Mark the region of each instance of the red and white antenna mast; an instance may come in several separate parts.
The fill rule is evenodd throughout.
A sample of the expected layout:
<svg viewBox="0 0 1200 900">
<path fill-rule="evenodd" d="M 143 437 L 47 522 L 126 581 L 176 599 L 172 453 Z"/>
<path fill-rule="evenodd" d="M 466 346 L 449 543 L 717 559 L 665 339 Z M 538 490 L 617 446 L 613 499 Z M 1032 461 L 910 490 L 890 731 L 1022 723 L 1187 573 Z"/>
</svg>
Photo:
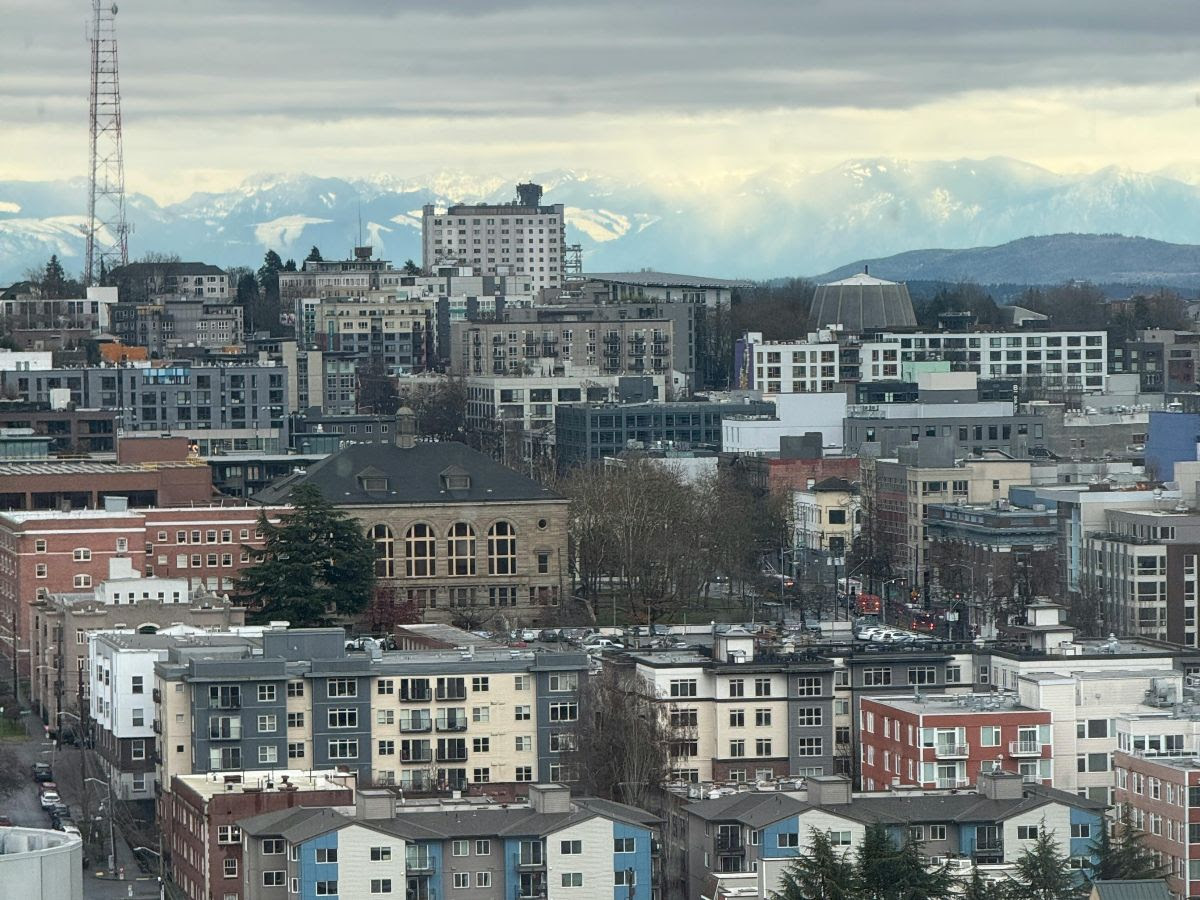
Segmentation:
<svg viewBox="0 0 1200 900">
<path fill-rule="evenodd" d="M 91 27 L 90 154 L 88 216 L 85 228 L 86 248 L 84 279 L 88 285 L 99 284 L 102 274 L 128 262 L 128 236 L 130 229 L 126 219 L 117 44 L 115 30 L 116 3 L 107 6 L 100 0 L 93 0 L 93 16 Z"/>
</svg>

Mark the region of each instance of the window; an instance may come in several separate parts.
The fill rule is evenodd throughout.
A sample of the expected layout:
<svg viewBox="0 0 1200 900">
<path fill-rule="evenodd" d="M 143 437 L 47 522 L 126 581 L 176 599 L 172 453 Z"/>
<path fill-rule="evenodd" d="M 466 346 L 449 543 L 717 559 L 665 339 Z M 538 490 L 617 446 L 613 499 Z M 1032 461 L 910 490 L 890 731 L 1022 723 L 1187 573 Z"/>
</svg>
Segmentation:
<svg viewBox="0 0 1200 900">
<path fill-rule="evenodd" d="M 305 712 L 291 712 L 287 714 L 287 728 L 303 728 L 305 724 Z"/>
<path fill-rule="evenodd" d="M 328 719 L 328 726 L 331 728 L 356 728 L 358 725 L 358 710 L 354 707 L 347 708 L 332 708 L 327 711 Z"/>
<path fill-rule="evenodd" d="M 1091 825 L 1087 823 L 1071 823 L 1071 838 L 1090 839 L 1092 835 L 1091 829 Z"/>
<path fill-rule="evenodd" d="M 820 756 L 823 752 L 823 739 L 819 737 L 809 737 L 807 738 L 798 738 L 796 744 L 796 755 L 801 756 Z"/>
<path fill-rule="evenodd" d="M 919 685 L 932 684 L 936 683 L 936 669 L 930 666 L 908 667 L 908 683 L 914 685 Z"/>
<path fill-rule="evenodd" d="M 469 856 L 470 852 L 470 842 L 466 840 L 454 840 L 452 843 L 452 856 L 459 857 Z"/>
<path fill-rule="evenodd" d="M 377 683 L 377 694 L 382 695 L 393 695 L 395 691 L 394 679 L 380 679 Z"/>
<path fill-rule="evenodd" d="M 982 726 L 980 729 L 980 743 L 982 747 L 996 747 L 1000 745 L 1001 735 L 1001 731 L 999 726 Z"/>
<path fill-rule="evenodd" d="M 745 683 L 744 679 L 739 678 L 729 679 L 728 686 L 728 695 L 732 698 L 740 698 L 745 696 Z"/>
<path fill-rule="evenodd" d="M 852 839 L 852 832 L 848 830 L 834 830 L 828 832 L 829 839 L 832 846 L 839 847 L 847 847 L 851 845 Z"/>
<path fill-rule="evenodd" d="M 86 574 L 78 574 L 74 576 L 74 587 L 79 588 L 86 588 L 91 586 L 91 576 Z"/>
<path fill-rule="evenodd" d="M 476 676 L 472 678 L 472 690 L 476 692 L 488 692 L 490 683 L 488 676 Z"/>
<path fill-rule="evenodd" d="M 237 878 L 238 874 L 238 860 L 235 858 L 227 858 L 223 860 L 223 877 L 228 879 Z"/>
<path fill-rule="evenodd" d="M 274 702 L 276 699 L 276 686 L 273 684 L 260 684 L 257 688 L 257 696 L 259 702 Z"/>
<path fill-rule="evenodd" d="M 771 679 L 768 677 L 755 679 L 755 697 L 769 697 L 771 694 Z"/>
<path fill-rule="evenodd" d="M 143 760 L 146 758 L 145 745 L 145 741 L 140 739 L 135 739 L 130 742 L 130 758 L 133 760 Z"/>
<path fill-rule="evenodd" d="M 476 542 L 474 529 L 467 523 L 459 522 L 452 525 L 447 535 L 446 548 L 448 574 L 452 576 L 474 576 L 476 572 Z"/>
<path fill-rule="evenodd" d="M 330 740 L 328 746 L 328 755 L 330 759 L 358 759 L 358 740 Z"/>
<path fill-rule="evenodd" d="M 336 863 L 338 860 L 338 852 L 336 848 L 316 848 L 315 853 L 315 861 L 320 864 L 327 863 Z"/>
<path fill-rule="evenodd" d="M 38 563 L 35 567 L 35 578 L 48 578 L 48 565 L 44 563 Z"/>
<path fill-rule="evenodd" d="M 554 721 L 567 722 L 576 721 L 578 716 L 578 708 L 576 703 L 572 702 L 556 702 L 549 704 L 549 720 Z"/>
<path fill-rule="evenodd" d="M 485 753 L 490 752 L 490 737 L 477 737 L 472 739 L 473 741 L 473 752 L 478 753 Z M 551 735 L 552 739 L 555 735 Z"/>
<path fill-rule="evenodd" d="M 797 696 L 819 696 L 822 692 L 822 679 L 819 677 L 802 676 L 797 678 Z"/>
<path fill-rule="evenodd" d="M 527 705 L 517 705 L 514 709 L 514 717 L 516 721 L 529 721 L 531 718 L 531 707 Z"/>
<path fill-rule="evenodd" d="M 582 854 L 582 844 L 581 840 L 565 840 L 561 841 L 560 852 L 564 855 L 577 855 Z"/>
<path fill-rule="evenodd" d="M 35 553 L 47 553 L 47 541 L 44 539 L 39 539 L 35 541 Z"/>
<path fill-rule="evenodd" d="M 485 856 L 490 855 L 491 851 L 490 840 L 483 839 L 485 840 L 476 840 L 475 845 L 475 854 L 478 856 Z"/>
<path fill-rule="evenodd" d="M 274 733 L 277 729 L 277 716 L 272 714 L 270 715 L 260 715 L 257 719 L 257 729 L 259 733 L 265 734 Z"/>
<path fill-rule="evenodd" d="M 273 870 L 262 872 L 262 882 L 264 887 L 282 887 L 285 883 L 285 872 L 282 870 Z"/>
<path fill-rule="evenodd" d="M 288 755 L 289 759 L 303 759 L 305 756 L 305 746 L 303 742 L 288 742 Z"/>
<path fill-rule="evenodd" d="M 375 557 L 375 576 L 382 578 L 391 578 L 395 576 L 394 541 L 394 536 L 390 527 L 385 524 L 376 524 L 371 531 L 371 537 L 374 543 Z"/>
<path fill-rule="evenodd" d="M 453 887 L 456 889 L 464 889 L 470 887 L 470 873 L 466 872 L 455 872 L 453 875 Z"/>
<path fill-rule="evenodd" d="M 631 837 L 614 838 L 614 853 L 631 853 L 636 851 L 636 839 Z"/>
<path fill-rule="evenodd" d="M 515 769 L 515 782 L 531 782 L 533 779 L 532 770 L 532 766 L 517 766 Z"/>
<path fill-rule="evenodd" d="M 730 757 L 739 758 L 745 756 L 745 741 L 741 739 L 731 740 L 729 746 L 730 746 L 729 755 Z"/>
<path fill-rule="evenodd" d="M 514 676 L 514 690 L 519 691 L 524 691 L 529 689 L 529 677 L 524 675 Z"/>
<path fill-rule="evenodd" d="M 73 559 L 77 562 L 86 562 L 91 560 L 92 556 L 91 550 L 87 548 L 78 548 L 73 551 Z"/>
<path fill-rule="evenodd" d="M 352 678 L 331 678 L 327 680 L 327 697 L 357 697 L 357 680 Z"/>
<path fill-rule="evenodd" d="M 554 692 L 565 692 L 578 690 L 578 674 L 573 672 L 571 673 L 552 673 L 548 678 L 549 691 Z"/>
<path fill-rule="evenodd" d="M 370 857 L 371 861 L 390 861 L 392 857 L 392 852 L 391 847 L 383 846 L 370 848 Z"/>
<path fill-rule="evenodd" d="M 377 743 L 377 755 L 381 756 L 394 755 L 395 753 L 395 742 L 392 740 L 379 740 Z"/>
<path fill-rule="evenodd" d="M 1035 825 L 1017 825 L 1017 838 L 1020 840 L 1036 840 L 1038 836 L 1038 827 Z"/>
<path fill-rule="evenodd" d="M 315 895 L 320 896 L 336 896 L 338 893 L 338 882 L 334 880 L 315 881 Z"/>
<path fill-rule="evenodd" d="M 491 887 L 491 872 L 485 871 L 481 871 L 476 873 L 475 878 L 476 887 L 479 888 Z"/>
<path fill-rule="evenodd" d="M 631 868 L 626 869 L 619 869 L 614 871 L 614 885 L 620 887 L 635 887 L 637 883 L 636 878 L 636 871 Z"/>
<path fill-rule="evenodd" d="M 756 755 L 762 757 L 772 756 L 772 741 L 769 739 L 761 739 L 756 739 Z"/>
<path fill-rule="evenodd" d="M 797 848 L 799 845 L 799 832 L 780 832 L 777 836 L 777 847 L 782 848 Z"/>
<path fill-rule="evenodd" d="M 436 575 L 436 544 L 433 530 L 428 524 L 418 523 L 408 528 L 405 538 L 405 564 L 407 577 L 432 577 Z"/>
<path fill-rule="evenodd" d="M 144 676 L 131 676 L 131 693 L 136 694 L 144 694 Z"/>
<path fill-rule="evenodd" d="M 669 695 L 674 698 L 677 697 L 693 697 L 697 696 L 697 679 L 672 679 L 669 683 Z"/>
<path fill-rule="evenodd" d="M 510 522 L 501 521 L 492 525 L 488 532 L 488 575 L 511 575 L 516 574 L 516 542 L 515 529 Z"/>
<path fill-rule="evenodd" d="M 803 707 L 798 710 L 798 718 L 797 725 L 804 727 L 810 727 L 821 726 L 823 723 L 823 710 L 819 707 Z"/>
<path fill-rule="evenodd" d="M 864 669 L 863 674 L 863 684 L 866 686 L 885 686 L 892 684 L 892 672 L 890 668 L 884 667 L 869 667 Z"/>
<path fill-rule="evenodd" d="M 304 697 L 304 681 L 290 681 L 287 686 L 287 697 Z"/>
<path fill-rule="evenodd" d="M 259 746 L 258 751 L 258 762 L 261 764 L 274 764 L 278 762 L 278 747 L 273 746 Z"/>
<path fill-rule="evenodd" d="M 239 826 L 229 825 L 222 825 L 218 827 L 218 844 L 241 844 L 241 832 Z"/>
<path fill-rule="evenodd" d="M 515 750 L 518 752 L 528 752 L 532 750 L 532 740 L 531 736 L 520 735 L 515 737 Z"/>
<path fill-rule="evenodd" d="M 370 892 L 373 894 L 387 894 L 392 893 L 392 879 L 371 879 L 370 884 Z"/>
<path fill-rule="evenodd" d="M 583 873 L 579 872 L 565 872 L 561 874 L 561 887 L 583 887 Z"/>
<path fill-rule="evenodd" d="M 944 825 L 929 825 L 929 837 L 930 841 L 945 841 L 947 838 L 947 827 Z"/>
</svg>

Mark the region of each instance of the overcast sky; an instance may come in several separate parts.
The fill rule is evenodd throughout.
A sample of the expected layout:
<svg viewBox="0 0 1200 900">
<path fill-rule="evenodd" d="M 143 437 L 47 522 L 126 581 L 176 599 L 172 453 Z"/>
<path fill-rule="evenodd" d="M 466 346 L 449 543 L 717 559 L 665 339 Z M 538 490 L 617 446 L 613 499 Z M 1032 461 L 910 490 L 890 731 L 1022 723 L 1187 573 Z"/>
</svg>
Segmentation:
<svg viewBox="0 0 1200 900">
<path fill-rule="evenodd" d="M 1200 137 L 1200 3 L 1195 0 L 714 0 L 489 3 L 451 0 L 124 0 L 117 18 L 128 186 L 163 199 L 177 199 L 196 189 L 226 189 L 254 172 L 413 176 L 440 169 L 509 175 L 549 168 L 584 168 L 637 177 L 660 173 L 709 181 L 730 172 L 785 166 L 817 169 L 859 156 L 941 159 L 1009 155 L 1064 172 L 1119 164 L 1142 170 L 1196 161 Z M 86 173 L 89 0 L 4 0 L 0 73 L 0 178 L 53 178 Z"/>
</svg>

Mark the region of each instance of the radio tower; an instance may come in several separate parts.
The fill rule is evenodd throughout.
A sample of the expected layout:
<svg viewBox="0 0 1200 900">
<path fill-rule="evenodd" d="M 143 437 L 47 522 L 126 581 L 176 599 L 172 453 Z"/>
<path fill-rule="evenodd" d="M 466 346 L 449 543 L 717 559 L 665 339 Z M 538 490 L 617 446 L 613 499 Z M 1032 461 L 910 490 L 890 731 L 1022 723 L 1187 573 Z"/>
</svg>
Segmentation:
<svg viewBox="0 0 1200 900">
<path fill-rule="evenodd" d="M 93 14 L 91 34 L 90 155 L 88 218 L 85 228 L 86 241 L 85 280 L 88 285 L 98 284 L 102 274 L 128 262 L 127 238 L 130 229 L 126 221 L 117 45 L 115 31 L 116 4 L 105 7 L 100 0 L 93 0 Z"/>
</svg>

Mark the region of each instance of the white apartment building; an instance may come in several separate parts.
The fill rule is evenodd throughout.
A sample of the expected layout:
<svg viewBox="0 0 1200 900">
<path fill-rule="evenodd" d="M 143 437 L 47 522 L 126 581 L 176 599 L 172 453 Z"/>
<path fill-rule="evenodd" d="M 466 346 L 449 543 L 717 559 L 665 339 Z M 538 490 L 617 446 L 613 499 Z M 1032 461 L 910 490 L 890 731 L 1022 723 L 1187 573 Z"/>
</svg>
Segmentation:
<svg viewBox="0 0 1200 900">
<path fill-rule="evenodd" d="M 945 361 L 967 366 L 981 377 L 1035 381 L 1056 386 L 1072 386 L 1092 393 L 1106 389 L 1107 367 L 1107 334 L 1102 331 L 1021 332 L 1017 331 L 960 333 L 946 332 L 882 333 L 863 338 L 849 336 L 836 329 L 823 329 L 796 341 L 764 341 L 761 333 L 744 333 L 736 350 L 738 387 L 762 390 L 765 395 L 835 391 L 839 382 L 869 382 L 899 380 L 905 363 Z"/>
<path fill-rule="evenodd" d="M 0 371 L 46 371 L 53 368 L 52 355 L 51 351 L 15 351 L 3 348 L 0 352 Z"/>
<path fill-rule="evenodd" d="M 468 427 L 480 429 L 496 427 L 505 423 L 520 423 L 526 431 L 553 428 L 557 405 L 572 403 L 624 403 L 632 391 L 634 402 L 664 399 L 667 395 L 666 376 L 658 373 L 641 376 L 601 375 L 596 368 L 580 367 L 558 375 L 487 376 L 475 375 L 464 378 L 467 398 L 466 419 Z"/>
<path fill-rule="evenodd" d="M 484 275 L 528 275 L 537 289 L 560 288 L 565 280 L 565 209 L 563 204 L 540 205 L 542 187 L 535 185 L 518 185 L 520 199 L 508 204 L 460 204 L 438 212 L 433 205 L 424 205 L 422 217 L 423 265 L 427 272 L 443 265 L 468 265 Z"/>
</svg>

